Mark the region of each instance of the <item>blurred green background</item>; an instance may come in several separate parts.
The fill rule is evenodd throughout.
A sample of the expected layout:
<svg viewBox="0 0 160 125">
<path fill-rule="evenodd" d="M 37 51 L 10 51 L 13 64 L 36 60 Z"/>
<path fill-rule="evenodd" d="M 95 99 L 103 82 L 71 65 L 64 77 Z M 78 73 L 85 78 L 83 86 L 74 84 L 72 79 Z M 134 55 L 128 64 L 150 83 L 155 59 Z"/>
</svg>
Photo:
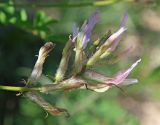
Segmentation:
<svg viewBox="0 0 160 125">
<path fill-rule="evenodd" d="M 43 95 L 50 103 L 68 109 L 71 115 L 70 119 L 62 116 L 58 117 L 49 115 L 46 117 L 47 113 L 38 106 L 22 96 L 16 96 L 17 92 L 11 92 L 0 90 L 0 125 L 54 125 L 160 125 L 159 115 L 160 117 L 160 83 L 159 85 L 160 77 L 160 7 L 159 0 L 110 0 L 110 4 L 104 5 L 107 0 L 102 2 L 102 6 L 90 3 L 100 2 L 102 1 L 84 0 L 43 0 L 39 1 L 25 0 L 20 1 L 16 0 L 12 1 L 2 0 L 0 3 L 0 85 L 23 86 L 22 80 L 28 77 L 35 63 L 39 49 L 45 42 L 50 41 L 56 43 L 56 47 L 51 53 L 44 66 L 44 75 L 48 75 L 49 77 L 53 77 L 60 60 L 63 47 L 72 31 L 72 27 L 75 22 L 80 27 L 87 18 L 96 10 L 100 11 L 100 20 L 94 29 L 92 36 L 93 40 L 103 35 L 107 30 L 112 29 L 113 32 L 118 29 L 121 19 L 125 11 L 128 11 L 129 17 L 127 25 L 127 30 L 122 39 L 119 46 L 116 51 L 115 54 L 127 48 L 132 46 L 132 52 L 127 55 L 115 64 L 110 64 L 98 65 L 96 68 L 99 72 L 108 74 L 108 76 L 115 74 L 118 70 L 127 68 L 138 58 L 142 58 L 142 62 L 136 67 L 129 77 L 138 78 L 140 83 L 131 86 L 123 87 L 124 92 L 117 88 L 116 87 L 104 93 L 97 93 L 89 91 L 78 90 L 67 92 L 55 93 Z M 45 82 L 49 80 L 44 78 Z"/>
</svg>

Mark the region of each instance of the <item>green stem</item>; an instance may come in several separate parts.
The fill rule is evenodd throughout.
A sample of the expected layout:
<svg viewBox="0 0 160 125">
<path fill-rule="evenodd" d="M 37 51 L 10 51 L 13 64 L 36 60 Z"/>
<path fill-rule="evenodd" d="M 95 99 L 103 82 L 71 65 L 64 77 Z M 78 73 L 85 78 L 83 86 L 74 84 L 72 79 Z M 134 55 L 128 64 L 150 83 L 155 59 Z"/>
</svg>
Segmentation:
<svg viewBox="0 0 160 125">
<path fill-rule="evenodd" d="M 22 3 L 7 3 L 9 4 L 4 3 L 0 3 L 0 7 L 3 7 L 7 5 L 10 6 L 30 8 L 34 8 L 38 7 L 38 8 L 53 7 L 61 7 L 65 8 L 72 7 L 78 7 L 93 6 L 98 6 L 96 7 L 101 6 L 106 6 L 114 4 L 120 2 L 133 2 L 133 0 L 104 0 L 102 1 L 86 2 L 70 3 L 53 3 L 55 4 L 51 3 L 47 4 L 41 3 L 24 3 L 26 4 Z"/>
<path fill-rule="evenodd" d="M 0 86 L 0 90 L 14 91 L 17 91 L 22 92 L 32 90 L 36 90 L 36 88 L 32 88 L 22 87 L 8 86 Z"/>
</svg>

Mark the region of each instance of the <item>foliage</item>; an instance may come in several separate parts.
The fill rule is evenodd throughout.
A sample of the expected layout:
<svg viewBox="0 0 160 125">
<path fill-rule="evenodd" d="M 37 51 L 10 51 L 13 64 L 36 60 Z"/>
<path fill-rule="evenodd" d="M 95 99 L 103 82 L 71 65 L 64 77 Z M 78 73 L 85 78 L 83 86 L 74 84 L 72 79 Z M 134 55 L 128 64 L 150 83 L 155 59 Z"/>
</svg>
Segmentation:
<svg viewBox="0 0 160 125">
<path fill-rule="evenodd" d="M 24 8 L 20 9 L 16 8 L 12 6 L 9 6 L 9 4 L 14 3 L 11 1 L 10 0 L 8 4 L 7 3 L 1 8 L 0 17 L 0 23 L 3 24 L 12 24 L 18 27 L 20 27 L 24 29 L 29 32 L 31 32 L 35 35 L 37 35 L 41 37 L 41 38 L 45 38 L 49 37 L 50 33 L 50 26 L 58 21 L 54 19 L 49 17 L 42 11 L 35 12 L 31 10 L 31 11 L 27 9 Z"/>
</svg>

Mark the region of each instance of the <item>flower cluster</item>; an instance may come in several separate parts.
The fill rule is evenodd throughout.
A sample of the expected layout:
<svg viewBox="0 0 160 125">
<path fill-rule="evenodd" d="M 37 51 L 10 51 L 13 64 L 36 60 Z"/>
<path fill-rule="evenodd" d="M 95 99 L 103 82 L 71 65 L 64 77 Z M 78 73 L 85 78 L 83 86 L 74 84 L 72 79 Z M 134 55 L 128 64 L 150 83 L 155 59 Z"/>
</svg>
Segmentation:
<svg viewBox="0 0 160 125">
<path fill-rule="evenodd" d="M 101 74 L 97 72 L 92 69 L 96 64 L 104 59 L 114 51 L 119 43 L 121 39 L 122 35 L 126 30 L 125 26 L 127 21 L 128 15 L 129 14 L 125 13 L 122 19 L 119 29 L 115 33 L 111 34 L 110 32 L 100 39 L 98 39 L 91 43 L 91 33 L 94 27 L 99 19 L 99 12 L 94 12 L 89 19 L 80 29 L 75 26 L 73 28 L 73 35 L 69 37 L 69 39 L 64 48 L 62 53 L 62 57 L 59 66 L 55 75 L 55 79 L 54 84 L 50 84 L 37 87 L 34 87 L 37 81 L 40 77 L 42 73 L 42 69 L 45 59 L 48 55 L 48 54 L 54 47 L 52 42 L 47 43 L 40 49 L 38 59 L 32 72 L 28 80 L 27 84 L 28 90 L 32 90 L 25 93 L 28 98 L 36 103 L 50 113 L 50 114 L 55 115 L 68 114 L 67 109 L 59 108 L 48 103 L 44 98 L 39 95 L 37 91 L 45 93 L 52 92 L 59 90 L 67 90 L 80 89 L 91 90 L 97 92 L 104 92 L 113 86 L 119 86 L 133 84 L 139 81 L 136 79 L 126 79 L 130 73 L 136 66 L 141 60 L 141 58 L 134 63 L 128 69 L 118 72 L 115 76 L 111 78 Z M 74 61 L 72 62 L 73 68 L 68 70 L 68 65 L 70 61 L 69 61 L 71 56 L 74 56 Z M 88 57 L 86 53 L 93 53 Z M 70 74 L 66 75 L 67 69 Z M 95 84 L 91 83 L 91 81 L 97 83 Z M 90 41 L 90 47 L 88 47 Z"/>
<path fill-rule="evenodd" d="M 13 90 L 18 89 L 22 91 L 25 91 L 24 95 L 32 101 L 36 103 L 41 107 L 48 112 L 53 115 L 60 115 L 64 114 L 69 115 L 66 109 L 56 107 L 52 105 L 43 98 L 39 93 L 46 93 L 53 92 L 59 90 L 63 91 L 76 89 L 91 90 L 97 92 L 105 92 L 110 88 L 114 86 L 119 86 L 133 84 L 139 81 L 136 79 L 127 79 L 128 76 L 141 60 L 141 58 L 134 63 L 128 69 L 118 72 L 115 76 L 111 78 L 94 71 L 92 67 L 95 67 L 98 62 L 102 61 L 115 50 L 121 39 L 122 35 L 126 30 L 125 26 L 127 21 L 128 15 L 129 14 L 125 13 L 122 19 L 119 29 L 114 33 L 109 32 L 100 39 L 98 39 L 91 43 L 91 33 L 94 27 L 99 19 L 99 12 L 94 12 L 89 19 L 80 29 L 74 26 L 73 31 L 73 35 L 69 37 L 69 39 L 64 48 L 62 53 L 62 57 L 58 68 L 52 83 L 39 86 L 38 81 L 42 74 L 43 66 L 44 62 L 50 51 L 54 48 L 54 44 L 51 42 L 46 43 L 42 48 L 41 46 L 39 53 L 38 58 L 31 74 L 26 83 L 26 87 L 20 89 L 15 87 Z M 69 69 L 69 63 L 72 63 L 72 69 Z M 74 60 L 71 60 L 71 56 L 74 56 Z M 12 90 L 10 86 L 8 90 Z M 127 50 L 123 52 L 127 52 Z M 95 84 L 91 83 L 94 82 Z"/>
<path fill-rule="evenodd" d="M 101 83 L 104 83 L 109 89 L 109 86 L 114 85 L 126 85 L 136 83 L 139 81 L 136 79 L 126 79 L 127 77 L 133 69 L 141 60 L 142 59 L 137 60 L 131 67 L 126 70 L 122 71 L 119 71 L 113 78 L 109 78 L 103 75 L 91 70 L 91 67 L 95 65 L 98 62 L 105 58 L 111 53 L 115 50 L 121 39 L 122 35 L 126 29 L 125 27 L 128 17 L 128 13 L 126 12 L 123 17 L 121 22 L 120 27 L 115 33 L 111 34 L 109 34 L 106 38 L 98 40 L 96 42 L 96 47 L 97 45 L 99 49 L 96 50 L 92 56 L 87 59 L 85 57 L 85 52 L 84 50 L 90 41 L 93 47 L 95 43 L 91 42 L 91 34 L 92 30 L 98 21 L 99 19 L 99 14 L 100 13 L 96 12 L 92 14 L 87 23 L 83 25 L 80 31 L 78 30 L 80 29 L 74 26 L 73 31 L 73 36 L 71 41 L 75 44 L 75 64 L 74 71 L 78 71 L 74 73 L 77 74 L 78 74 L 82 72 L 84 73 L 84 77 L 91 78 L 89 79 L 95 80 Z M 104 92 L 104 90 L 106 91 L 104 86 L 98 90 L 98 88 L 92 90 L 96 90 L 98 92 Z M 103 40 L 103 44 L 102 41 L 102 40 Z M 82 63 L 85 62 L 87 63 Z"/>
</svg>

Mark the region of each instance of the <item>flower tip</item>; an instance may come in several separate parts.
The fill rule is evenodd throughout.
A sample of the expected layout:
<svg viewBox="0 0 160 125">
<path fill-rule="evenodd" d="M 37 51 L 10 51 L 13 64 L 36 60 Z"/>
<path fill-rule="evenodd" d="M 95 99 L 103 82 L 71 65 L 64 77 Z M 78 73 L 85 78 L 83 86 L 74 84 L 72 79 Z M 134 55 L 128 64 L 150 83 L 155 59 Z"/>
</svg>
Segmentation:
<svg viewBox="0 0 160 125">
<path fill-rule="evenodd" d="M 119 32 L 123 33 L 124 32 L 128 29 L 124 27 L 121 27 L 119 30 Z"/>
<path fill-rule="evenodd" d="M 93 19 L 97 21 L 99 20 L 99 16 L 100 12 L 98 11 L 96 11 L 91 15 L 90 19 Z"/>
<path fill-rule="evenodd" d="M 137 63 L 141 62 L 141 57 L 138 61 L 137 59 Z"/>
<path fill-rule="evenodd" d="M 139 82 L 138 79 L 136 79 L 132 82 L 134 83 L 138 83 Z"/>
<path fill-rule="evenodd" d="M 85 24 L 83 29 L 82 27 L 83 35 L 84 35 L 82 41 L 82 46 L 84 49 L 87 45 L 87 44 L 90 40 L 91 33 L 94 27 L 99 20 L 99 12 L 97 11 L 93 13 L 90 17 L 86 24 L 86 26 Z"/>
<path fill-rule="evenodd" d="M 137 66 L 140 61 L 141 63 L 141 59 L 138 59 L 131 67 L 132 70 L 135 66 Z"/>
<path fill-rule="evenodd" d="M 70 40 L 74 43 L 75 42 L 78 35 L 79 29 L 74 22 L 72 29 L 72 33 L 73 31 L 72 36 L 72 40 Z"/>
<path fill-rule="evenodd" d="M 134 84 L 139 82 L 138 79 L 127 79 L 123 82 L 128 82 L 130 84 Z"/>
<path fill-rule="evenodd" d="M 121 34 L 127 29 L 125 27 L 121 27 L 120 29 L 109 37 L 108 40 L 113 42 L 115 40 L 121 36 Z M 116 43 L 117 43 L 117 42 L 116 41 Z"/>
<path fill-rule="evenodd" d="M 138 80 L 136 79 L 125 79 L 120 85 L 120 86 L 124 86 L 133 84 L 137 84 L 138 82 Z"/>
<path fill-rule="evenodd" d="M 140 61 L 141 63 L 141 59 L 139 59 L 134 63 L 133 63 L 131 67 L 129 68 L 129 72 L 130 71 L 135 68 L 138 64 Z"/>
<path fill-rule="evenodd" d="M 125 27 L 126 23 L 128 19 L 128 13 L 127 10 L 124 14 L 123 18 L 122 19 L 120 27 Z"/>
<path fill-rule="evenodd" d="M 124 17 L 127 21 L 128 17 L 128 12 L 127 10 L 124 14 Z"/>
</svg>

